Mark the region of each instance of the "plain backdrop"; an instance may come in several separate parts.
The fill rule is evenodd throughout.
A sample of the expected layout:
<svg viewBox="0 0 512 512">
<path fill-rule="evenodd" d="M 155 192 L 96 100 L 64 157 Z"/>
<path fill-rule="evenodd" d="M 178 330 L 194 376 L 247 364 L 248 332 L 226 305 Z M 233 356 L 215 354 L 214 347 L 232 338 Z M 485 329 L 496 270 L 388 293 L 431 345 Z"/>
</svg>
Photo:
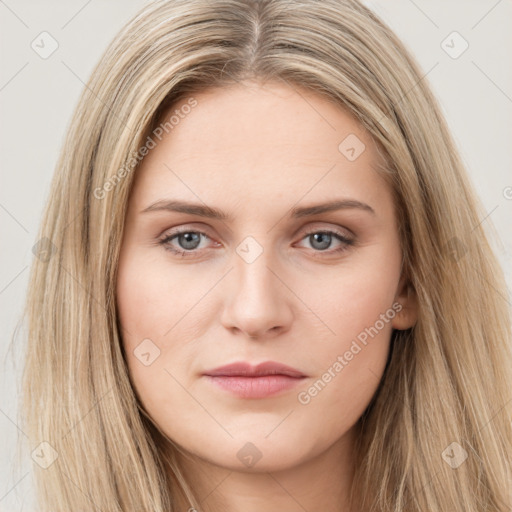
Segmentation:
<svg viewBox="0 0 512 512">
<path fill-rule="evenodd" d="M 1 317 L 0 362 L 0 510 L 12 512 L 36 510 L 31 502 L 33 494 L 30 451 L 36 446 L 33 441 L 28 452 L 22 452 L 19 468 L 13 465 L 17 453 L 15 447 L 18 436 L 26 437 L 17 424 L 17 382 L 22 368 L 18 359 L 22 342 L 21 334 L 17 336 L 10 353 L 8 349 L 20 314 L 33 257 L 32 250 L 58 153 L 79 95 L 97 61 L 118 30 L 146 2 L 141 0 L 78 0 L 58 1 L 0 0 L 1 65 L 0 70 L 1 146 L 0 231 L 2 239 L 0 273 L 0 307 Z M 509 291 L 511 288 L 512 216 L 512 70 L 509 59 L 512 52 L 512 2 L 508 0 L 366 0 L 366 4 L 376 11 L 395 31 L 415 56 L 440 103 L 473 183 L 485 206 L 487 217 L 480 219 L 487 230 L 494 226 L 502 241 L 494 245 L 505 271 Z M 53 38 L 59 46 L 48 58 L 41 58 L 42 49 L 32 49 L 42 37 L 46 37 L 46 52 Z M 511 303 L 510 294 L 502 299 Z M 39 35 L 47 31 L 52 37 Z"/>
</svg>

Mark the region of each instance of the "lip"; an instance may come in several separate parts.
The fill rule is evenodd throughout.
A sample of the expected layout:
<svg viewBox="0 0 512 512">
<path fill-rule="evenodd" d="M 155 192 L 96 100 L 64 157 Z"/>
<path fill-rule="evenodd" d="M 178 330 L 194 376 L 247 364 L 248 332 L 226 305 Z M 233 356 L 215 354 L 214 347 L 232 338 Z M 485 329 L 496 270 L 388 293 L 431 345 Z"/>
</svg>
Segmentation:
<svg viewBox="0 0 512 512">
<path fill-rule="evenodd" d="M 226 365 L 210 370 L 204 372 L 203 375 L 214 376 L 240 376 L 249 377 L 275 375 L 282 375 L 299 378 L 307 376 L 295 368 L 277 362 L 267 361 L 255 366 L 245 362 L 237 362 Z"/>
<path fill-rule="evenodd" d="M 221 388 L 242 398 L 263 398 L 281 393 L 294 387 L 308 376 L 298 370 L 286 365 L 272 361 L 268 361 L 255 366 L 245 362 L 237 362 L 206 371 L 202 374 L 213 384 Z"/>
</svg>

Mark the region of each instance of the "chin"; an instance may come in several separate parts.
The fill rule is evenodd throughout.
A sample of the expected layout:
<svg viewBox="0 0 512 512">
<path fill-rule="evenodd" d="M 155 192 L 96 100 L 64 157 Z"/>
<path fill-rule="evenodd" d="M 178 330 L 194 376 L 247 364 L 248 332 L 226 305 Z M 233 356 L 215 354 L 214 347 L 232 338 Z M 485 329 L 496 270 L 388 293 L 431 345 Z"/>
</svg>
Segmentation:
<svg viewBox="0 0 512 512">
<path fill-rule="evenodd" d="M 292 438 L 284 439 L 276 435 L 273 439 L 265 438 L 268 432 L 255 435 L 237 435 L 235 439 L 230 439 L 222 443 L 210 443 L 190 451 L 196 456 L 214 465 L 234 471 L 252 473 L 272 472 L 285 470 L 299 465 L 317 454 L 312 446 L 307 446 L 303 439 L 299 441 Z M 319 452 L 322 448 L 316 447 Z"/>
</svg>

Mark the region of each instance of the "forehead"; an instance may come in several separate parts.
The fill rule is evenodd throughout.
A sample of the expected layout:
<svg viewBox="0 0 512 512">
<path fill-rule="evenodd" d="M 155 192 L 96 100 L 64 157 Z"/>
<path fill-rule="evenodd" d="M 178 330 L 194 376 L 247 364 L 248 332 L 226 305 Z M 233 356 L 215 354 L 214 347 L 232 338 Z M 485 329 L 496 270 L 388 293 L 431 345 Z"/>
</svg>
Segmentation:
<svg viewBox="0 0 512 512">
<path fill-rule="evenodd" d="M 231 201 L 268 201 L 283 200 L 294 203 L 307 193 L 309 199 L 336 197 L 343 195 L 358 195 L 361 200 L 378 200 L 386 183 L 374 170 L 381 158 L 370 135 L 347 111 L 326 98 L 305 89 L 276 82 L 263 85 L 247 82 L 233 86 L 212 89 L 183 98 L 164 113 L 160 121 L 161 125 L 174 116 L 172 125 L 157 144 L 145 157 L 137 173 L 133 196 L 139 207 L 168 193 L 183 199 L 200 199 L 207 203 L 218 204 L 221 197 L 226 205 Z"/>
</svg>

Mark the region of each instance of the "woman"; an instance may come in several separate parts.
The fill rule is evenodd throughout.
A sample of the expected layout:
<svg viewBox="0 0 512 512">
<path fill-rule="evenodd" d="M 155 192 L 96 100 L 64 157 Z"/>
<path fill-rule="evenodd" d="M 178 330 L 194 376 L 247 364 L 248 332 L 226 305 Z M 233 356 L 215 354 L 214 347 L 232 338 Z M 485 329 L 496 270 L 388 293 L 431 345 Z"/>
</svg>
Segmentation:
<svg viewBox="0 0 512 512">
<path fill-rule="evenodd" d="M 503 276 L 480 224 L 484 214 L 471 187 L 438 106 L 414 60 L 393 33 L 371 11 L 355 0 L 298 1 L 278 0 L 165 0 L 149 4 L 127 24 L 106 51 L 82 95 L 59 161 L 39 236 L 50 250 L 33 265 L 26 311 L 30 328 L 24 377 L 25 430 L 31 438 L 40 503 L 43 510 L 174 511 L 286 510 L 373 511 L 510 511 L 511 396 L 511 334 Z"/>
</svg>

